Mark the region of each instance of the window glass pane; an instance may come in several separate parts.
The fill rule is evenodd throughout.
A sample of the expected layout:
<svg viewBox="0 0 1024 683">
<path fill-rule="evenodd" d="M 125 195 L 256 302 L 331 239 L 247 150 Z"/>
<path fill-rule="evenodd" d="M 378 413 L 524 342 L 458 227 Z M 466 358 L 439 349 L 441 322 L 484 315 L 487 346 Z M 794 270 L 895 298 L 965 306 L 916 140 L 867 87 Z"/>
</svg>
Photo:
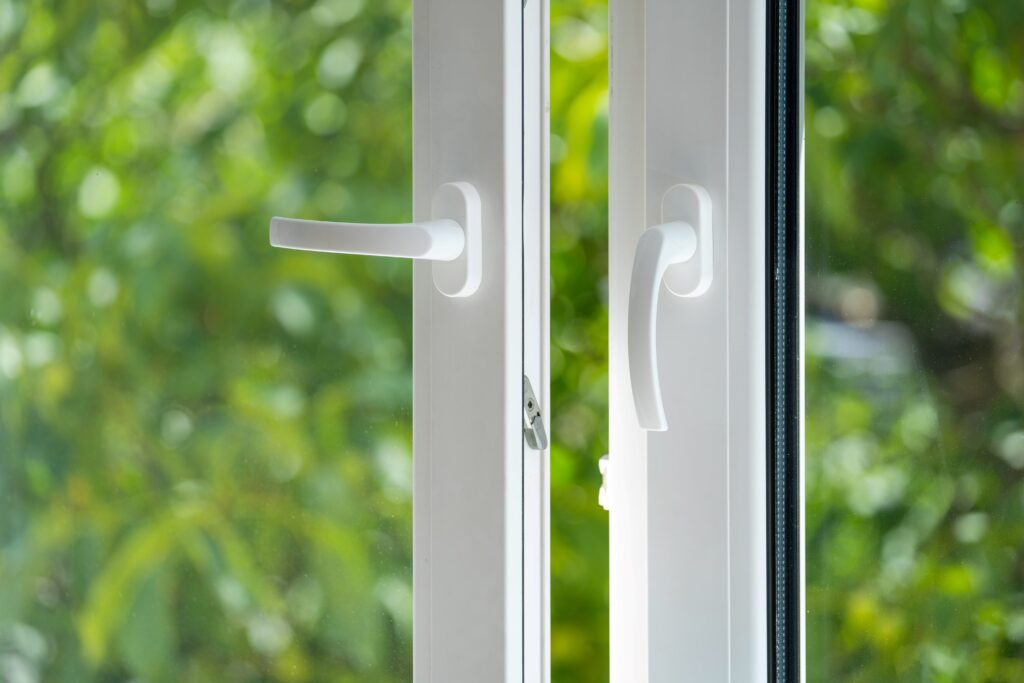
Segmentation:
<svg viewBox="0 0 1024 683">
<path fill-rule="evenodd" d="M 1024 70 L 1024 6 L 1018 1 L 903 0 L 899 1 L 808 0 L 806 25 L 807 361 L 806 421 L 808 670 L 810 681 L 1024 681 L 1024 349 L 1021 278 L 1024 240 Z"/>
<path fill-rule="evenodd" d="M 289 252 L 268 247 L 269 216 L 376 221 L 408 221 L 411 208 L 411 3 L 406 0 L 317 0 L 313 2 L 154 0 L 131 2 L 0 0 L 0 657 L 3 681 L 409 681 L 411 674 L 411 271 L 408 261 Z"/>
</svg>

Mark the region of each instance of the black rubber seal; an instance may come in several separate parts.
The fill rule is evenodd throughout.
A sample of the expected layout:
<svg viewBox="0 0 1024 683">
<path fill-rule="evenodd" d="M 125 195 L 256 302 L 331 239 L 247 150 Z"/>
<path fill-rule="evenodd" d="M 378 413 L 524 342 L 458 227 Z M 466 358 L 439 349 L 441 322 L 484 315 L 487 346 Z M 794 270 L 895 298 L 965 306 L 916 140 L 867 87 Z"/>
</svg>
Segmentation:
<svg viewBox="0 0 1024 683">
<path fill-rule="evenodd" d="M 768 523 L 769 651 L 771 680 L 780 683 L 799 683 L 803 664 L 801 660 L 801 534 L 801 409 L 800 282 L 802 265 L 800 261 L 802 119 L 802 9 L 800 0 L 769 0 L 767 61 L 767 227 L 768 393 Z"/>
</svg>

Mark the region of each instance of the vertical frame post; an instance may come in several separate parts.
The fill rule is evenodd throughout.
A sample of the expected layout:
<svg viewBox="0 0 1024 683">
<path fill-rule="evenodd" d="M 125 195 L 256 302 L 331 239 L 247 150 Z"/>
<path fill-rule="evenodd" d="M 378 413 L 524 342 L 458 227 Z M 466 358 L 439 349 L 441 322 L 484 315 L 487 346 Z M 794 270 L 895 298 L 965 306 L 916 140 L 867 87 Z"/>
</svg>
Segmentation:
<svg viewBox="0 0 1024 683">
<path fill-rule="evenodd" d="M 414 212 L 416 220 L 430 216 L 430 198 L 439 185 L 459 179 L 474 184 L 482 202 L 483 279 L 477 292 L 467 298 L 447 298 L 434 287 L 429 263 L 414 265 L 414 677 L 418 682 L 545 681 L 547 592 L 546 575 L 547 504 L 546 453 L 527 450 L 523 435 L 523 375 L 529 376 L 542 405 L 547 406 L 546 221 L 542 208 L 547 178 L 544 149 L 538 150 L 544 128 L 542 42 L 542 0 L 487 2 L 475 0 L 415 0 L 413 7 Z"/>
<path fill-rule="evenodd" d="M 754 682 L 768 680 L 768 558 L 766 302 L 766 9 L 754 0 L 613 0 L 611 16 L 610 362 L 611 666 L 613 683 L 682 680 Z M 660 296 L 657 317 L 658 361 L 668 432 L 640 431 L 632 402 L 627 349 L 628 290 L 635 247 L 642 231 L 661 222 L 660 206 L 668 188 L 693 183 L 706 189 L 712 200 L 713 280 L 706 293 L 694 298 Z"/>
<path fill-rule="evenodd" d="M 524 0 L 523 5 L 523 240 L 524 261 L 523 278 L 524 372 L 535 388 L 550 439 L 550 375 L 549 358 L 550 320 L 549 247 L 550 243 L 549 114 L 549 0 Z M 524 682 L 543 683 L 550 680 L 550 503 L 549 452 L 525 448 L 523 461 L 524 493 Z"/>
<path fill-rule="evenodd" d="M 609 510 L 610 676 L 611 683 L 644 683 L 649 680 L 648 617 L 648 542 L 646 434 L 638 426 L 634 413 L 627 364 L 627 331 L 629 288 L 634 247 L 646 223 L 645 197 L 646 177 L 645 116 L 646 66 L 645 41 L 646 1 L 609 0 L 610 75 L 609 128 L 609 458 L 607 497 Z"/>
</svg>

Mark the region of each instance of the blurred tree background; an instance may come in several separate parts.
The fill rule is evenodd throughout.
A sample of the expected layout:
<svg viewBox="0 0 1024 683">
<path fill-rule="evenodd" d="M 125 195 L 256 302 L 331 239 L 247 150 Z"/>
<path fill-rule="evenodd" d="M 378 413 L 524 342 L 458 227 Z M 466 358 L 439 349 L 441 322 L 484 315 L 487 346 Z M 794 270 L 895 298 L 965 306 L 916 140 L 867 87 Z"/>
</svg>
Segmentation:
<svg viewBox="0 0 1024 683">
<path fill-rule="evenodd" d="M 1024 305 L 1021 292 L 1024 248 L 1024 3 L 1012 0 L 809 0 L 806 37 L 807 293 L 807 582 L 809 680 L 815 682 L 1008 682 L 1024 680 Z"/>
<path fill-rule="evenodd" d="M 0 678 L 6 681 L 405 681 L 411 679 L 410 267 L 404 262 L 272 251 L 267 245 L 267 217 L 275 214 L 374 221 L 407 220 L 410 207 L 410 3 L 406 0 L 293 2 L 168 0 L 52 2 L 0 0 L 0 501 Z"/>
<path fill-rule="evenodd" d="M 269 251 L 265 220 L 273 214 L 386 222 L 410 217 L 410 0 L 144 0 L 0 0 L 0 630 L 0 680 L 8 683 L 109 681 L 406 681 L 411 679 L 411 297 L 409 264 L 399 261 Z M 808 305 L 807 417 L 809 673 L 810 681 L 1024 681 L 1024 349 L 1020 279 L 1024 260 L 1024 4 L 1006 0 L 809 0 L 807 29 Z M 596 502 L 598 457 L 606 452 L 607 7 L 603 0 L 552 0 L 552 508 L 553 668 L 556 681 L 607 681 L 607 523 Z"/>
</svg>

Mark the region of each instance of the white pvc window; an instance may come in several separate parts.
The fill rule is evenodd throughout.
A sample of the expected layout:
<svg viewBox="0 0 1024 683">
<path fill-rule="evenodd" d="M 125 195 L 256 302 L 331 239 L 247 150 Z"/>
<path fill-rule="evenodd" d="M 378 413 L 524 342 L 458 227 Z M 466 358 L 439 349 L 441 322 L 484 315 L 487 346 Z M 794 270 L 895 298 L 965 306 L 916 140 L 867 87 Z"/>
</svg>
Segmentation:
<svg viewBox="0 0 1024 683">
<path fill-rule="evenodd" d="M 645 3 L 616 2 L 611 4 L 610 203 L 610 446 L 607 483 L 611 537 L 611 681 L 768 681 L 769 649 L 766 386 L 766 252 L 767 11 L 760 3 L 650 0 Z"/>
</svg>

